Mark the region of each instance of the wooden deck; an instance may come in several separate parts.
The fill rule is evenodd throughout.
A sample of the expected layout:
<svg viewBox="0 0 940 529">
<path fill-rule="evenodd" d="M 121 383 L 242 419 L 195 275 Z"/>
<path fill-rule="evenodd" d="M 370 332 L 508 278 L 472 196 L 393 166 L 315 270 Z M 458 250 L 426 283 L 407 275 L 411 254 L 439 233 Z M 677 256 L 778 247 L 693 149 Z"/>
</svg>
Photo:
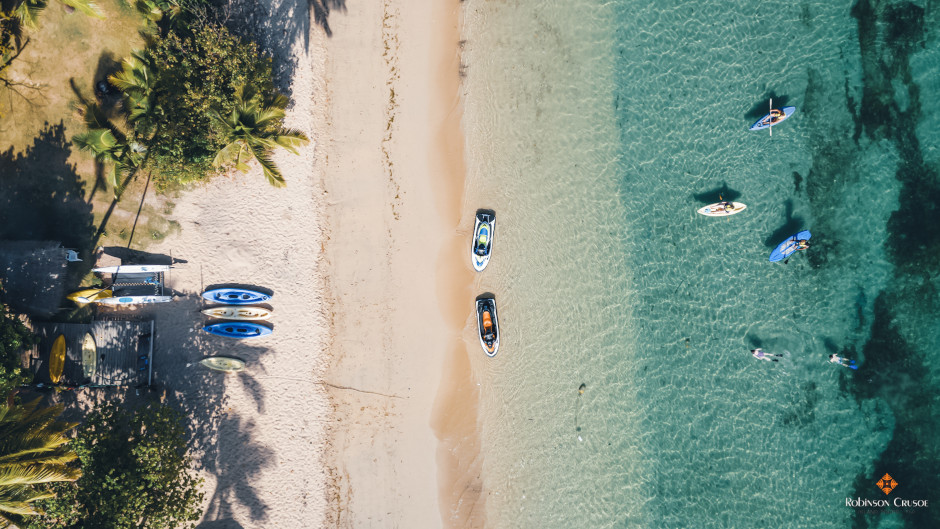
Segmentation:
<svg viewBox="0 0 940 529">
<path fill-rule="evenodd" d="M 35 323 L 33 331 L 40 337 L 40 343 L 34 347 L 28 359 L 29 368 L 36 376 L 38 382 L 51 383 L 48 372 L 49 356 L 53 342 L 60 335 L 64 335 L 66 340 L 66 360 L 60 385 L 79 386 L 123 386 L 149 385 L 152 381 L 152 359 L 154 328 L 154 321 L 98 320 L 88 324 L 62 323 Z M 86 333 L 91 334 L 96 344 L 96 366 L 94 374 L 90 377 L 84 376 L 82 356 L 82 344 Z"/>
</svg>

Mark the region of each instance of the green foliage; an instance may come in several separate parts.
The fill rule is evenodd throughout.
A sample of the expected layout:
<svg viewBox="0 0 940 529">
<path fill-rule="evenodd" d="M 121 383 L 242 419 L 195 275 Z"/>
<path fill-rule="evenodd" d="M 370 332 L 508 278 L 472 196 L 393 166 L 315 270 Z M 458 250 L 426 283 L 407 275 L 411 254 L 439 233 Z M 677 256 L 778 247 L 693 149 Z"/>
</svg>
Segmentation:
<svg viewBox="0 0 940 529">
<path fill-rule="evenodd" d="M 156 101 L 162 112 L 158 123 L 142 132 L 154 134 L 149 142 L 150 160 L 155 171 L 154 181 L 159 188 L 202 179 L 214 172 L 212 162 L 216 153 L 229 142 L 213 130 L 211 116 L 214 108 L 225 114 L 231 113 L 238 103 L 235 96 L 237 88 L 242 85 L 251 86 L 261 94 L 274 94 L 270 59 L 260 54 L 255 43 L 246 41 L 229 33 L 223 26 L 210 22 L 200 21 L 190 26 L 188 31 L 170 31 L 164 36 L 158 37 L 147 51 L 158 77 L 155 89 Z"/>
<path fill-rule="evenodd" d="M 167 529 L 181 527 L 192 528 L 201 515 L 199 508 L 204 496 L 199 489 L 202 482 L 191 473 L 191 457 L 187 454 L 181 416 L 176 410 L 156 403 L 133 411 L 126 411 L 112 403 L 90 414 L 71 444 L 80 461 L 83 477 L 74 483 L 54 484 L 50 489 L 57 493 L 57 498 L 42 501 L 43 515 L 35 519 L 29 527 L 33 529 L 74 529 L 88 527 L 99 527 L 113 529 Z"/>
<path fill-rule="evenodd" d="M 297 155 L 296 147 L 305 144 L 309 141 L 302 132 L 281 127 L 285 115 L 284 110 L 289 102 L 285 96 L 278 94 L 270 101 L 263 103 L 251 87 L 238 87 L 235 96 L 236 105 L 230 114 L 224 116 L 215 109 L 210 115 L 226 144 L 216 155 L 213 162 L 214 167 L 232 166 L 245 173 L 248 169 L 246 162 L 253 158 L 258 160 L 270 184 L 276 187 L 284 186 L 285 182 L 279 170 L 270 158 L 271 153 L 278 145 Z"/>
<path fill-rule="evenodd" d="M 20 516 L 34 516 L 40 513 L 34 506 L 41 500 L 51 499 L 55 495 L 42 485 L 50 483 L 75 481 L 82 473 L 70 463 L 76 459 L 76 455 L 68 446 L 69 439 L 65 433 L 78 423 L 66 423 L 55 420 L 64 408 L 60 405 L 48 408 L 38 408 L 41 397 L 28 403 L 10 406 L 7 402 L 0 403 L 0 524 L 17 522 Z"/>
<path fill-rule="evenodd" d="M 128 137 L 104 116 L 100 109 L 94 104 L 88 104 L 84 110 L 84 118 L 89 130 L 74 137 L 73 141 L 77 147 L 93 154 L 97 162 L 109 167 L 108 180 L 114 189 L 115 195 L 119 196 L 122 191 L 124 177 L 129 176 L 141 166 L 146 152 L 146 147 L 141 143 Z"/>
<path fill-rule="evenodd" d="M 36 28 L 38 25 L 38 18 L 41 13 L 48 5 L 48 0 L 15 0 L 12 12 L 19 18 L 23 25 L 29 28 Z M 98 18 L 103 18 L 103 16 L 95 4 L 90 0 L 58 0 L 64 5 L 90 16 Z"/>
<path fill-rule="evenodd" d="M 0 303 L 0 399 L 5 399 L 8 394 L 22 384 L 28 383 L 31 378 L 29 372 L 21 367 L 20 354 L 27 348 L 35 344 L 38 340 L 20 320 L 9 315 L 5 306 Z"/>
</svg>

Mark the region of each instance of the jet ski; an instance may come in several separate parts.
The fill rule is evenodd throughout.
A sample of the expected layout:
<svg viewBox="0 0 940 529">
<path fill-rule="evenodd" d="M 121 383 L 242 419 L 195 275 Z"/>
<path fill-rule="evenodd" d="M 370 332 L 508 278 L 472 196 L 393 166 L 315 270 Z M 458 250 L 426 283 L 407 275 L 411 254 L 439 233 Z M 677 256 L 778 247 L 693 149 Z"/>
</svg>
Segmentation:
<svg viewBox="0 0 940 529">
<path fill-rule="evenodd" d="M 499 345 L 499 333 L 495 299 L 491 297 L 481 297 L 476 300 L 476 305 L 480 342 L 486 355 L 493 358 L 497 354 Z"/>
<path fill-rule="evenodd" d="M 484 270 L 488 263 L 491 254 L 493 237 L 495 226 L 495 213 L 490 210 L 484 210 L 482 209 L 477 211 L 476 215 L 474 232 L 471 249 L 471 258 L 473 266 L 476 271 L 480 271 Z"/>
</svg>

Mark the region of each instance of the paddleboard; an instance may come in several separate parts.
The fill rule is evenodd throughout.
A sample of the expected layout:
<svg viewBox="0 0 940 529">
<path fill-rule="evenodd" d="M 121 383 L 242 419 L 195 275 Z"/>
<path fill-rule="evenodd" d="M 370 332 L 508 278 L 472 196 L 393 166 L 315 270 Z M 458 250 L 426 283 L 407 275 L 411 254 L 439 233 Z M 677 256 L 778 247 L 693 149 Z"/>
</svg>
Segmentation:
<svg viewBox="0 0 940 529">
<path fill-rule="evenodd" d="M 257 303 L 264 303 L 271 299 L 271 296 L 252 290 L 236 288 L 221 288 L 207 291 L 202 294 L 202 297 L 210 301 L 227 304 L 242 305 L 247 305 Z"/>
<path fill-rule="evenodd" d="M 202 310 L 201 312 L 209 317 L 233 320 L 266 320 L 271 317 L 272 311 L 263 307 L 241 306 L 228 306 L 226 307 L 215 307 Z"/>
<path fill-rule="evenodd" d="M 64 368 L 64 364 L 66 353 L 66 343 L 64 335 L 60 335 L 55 339 L 50 352 L 50 357 L 48 366 L 50 379 L 54 383 L 58 383 L 62 376 Z"/>
<path fill-rule="evenodd" d="M 790 256 L 797 251 L 797 240 L 808 240 L 811 238 L 811 234 L 808 229 L 790 237 L 778 245 L 771 254 L 769 260 L 772 262 L 780 261 Z"/>
<path fill-rule="evenodd" d="M 88 333 L 86 333 L 83 340 L 82 347 L 82 355 L 81 353 L 83 375 L 87 378 L 92 378 L 96 372 L 97 362 L 96 344 L 92 335 Z"/>
<path fill-rule="evenodd" d="M 200 364 L 211 369 L 228 373 L 240 371 L 245 368 L 245 362 L 237 358 L 222 356 L 215 356 L 205 358 L 200 361 Z"/>
<path fill-rule="evenodd" d="M 93 302 L 99 299 L 112 297 L 113 293 L 111 289 L 84 289 L 71 293 L 66 298 L 78 304 L 85 304 Z"/>
<path fill-rule="evenodd" d="M 164 272 L 172 268 L 168 265 L 121 265 L 119 266 L 115 266 L 94 268 L 93 272 L 104 274 L 110 274 L 123 273 L 127 274 L 146 273 Z"/>
<path fill-rule="evenodd" d="M 726 210 L 723 202 L 719 202 L 704 207 L 697 210 L 697 213 L 707 216 L 714 217 L 720 217 L 733 215 L 742 211 L 747 207 L 744 203 L 732 202 L 733 210 Z"/>
<path fill-rule="evenodd" d="M 205 331 L 219 336 L 242 339 L 245 338 L 253 338 L 262 336 L 272 333 L 272 328 L 257 323 L 249 322 L 236 322 L 222 322 L 206 325 L 204 328 Z"/>
<path fill-rule="evenodd" d="M 770 122 L 771 115 L 769 113 L 753 124 L 749 129 L 753 131 L 767 129 L 780 123 L 787 119 L 795 112 L 796 108 L 794 107 L 784 107 L 780 109 L 784 114 L 777 122 Z"/>
<path fill-rule="evenodd" d="M 157 296 L 131 296 L 111 297 L 95 300 L 95 303 L 105 304 L 106 305 L 121 305 L 144 304 L 168 302 L 172 300 L 172 296 Z"/>
</svg>

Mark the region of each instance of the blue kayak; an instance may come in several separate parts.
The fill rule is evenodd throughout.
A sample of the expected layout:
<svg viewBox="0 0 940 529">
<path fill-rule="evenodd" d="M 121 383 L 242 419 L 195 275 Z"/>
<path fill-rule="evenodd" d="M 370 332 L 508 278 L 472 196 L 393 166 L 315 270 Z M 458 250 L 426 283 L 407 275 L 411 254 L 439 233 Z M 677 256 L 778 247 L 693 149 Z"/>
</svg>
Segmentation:
<svg viewBox="0 0 940 529">
<path fill-rule="evenodd" d="M 255 291 L 245 289 L 229 288 L 221 288 L 203 292 L 202 297 L 210 301 L 219 303 L 241 305 L 247 304 L 262 303 L 269 300 L 271 296 Z"/>
<path fill-rule="evenodd" d="M 220 322 L 204 326 L 204 330 L 215 335 L 234 338 L 250 338 L 263 336 L 272 333 L 272 328 L 253 322 Z"/>
<path fill-rule="evenodd" d="M 787 258 L 798 250 L 798 241 L 803 240 L 809 240 L 811 237 L 811 233 L 807 230 L 798 233 L 790 237 L 778 245 L 771 254 L 769 260 L 772 262 L 780 261 Z"/>
<path fill-rule="evenodd" d="M 794 107 L 784 107 L 777 112 L 782 112 L 782 115 L 775 116 L 772 114 L 768 114 L 763 117 L 752 125 L 749 129 L 753 131 L 766 129 L 780 123 L 790 117 L 795 112 L 796 108 Z"/>
</svg>

